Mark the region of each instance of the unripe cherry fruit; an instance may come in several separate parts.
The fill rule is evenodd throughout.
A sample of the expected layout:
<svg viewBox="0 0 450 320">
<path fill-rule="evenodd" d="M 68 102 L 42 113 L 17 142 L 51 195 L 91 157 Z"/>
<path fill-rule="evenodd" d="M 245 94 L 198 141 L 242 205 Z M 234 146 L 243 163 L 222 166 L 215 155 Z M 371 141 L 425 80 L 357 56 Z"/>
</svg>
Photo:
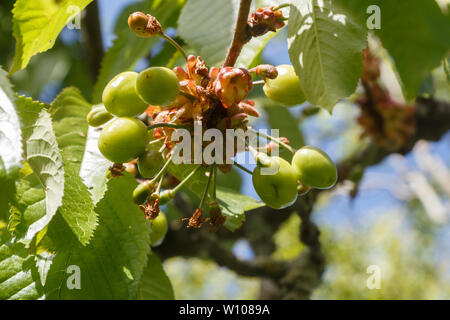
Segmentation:
<svg viewBox="0 0 450 320">
<path fill-rule="evenodd" d="M 118 118 L 112 121 L 105 126 L 102 131 L 98 143 L 99 149 L 105 158 L 116 163 L 123 163 L 128 162 L 136 158 L 145 151 L 145 149 L 149 140 L 147 129 L 143 122 L 134 118 L 122 117 L 124 118 Z"/>
<path fill-rule="evenodd" d="M 293 66 L 289 65 L 281 65 L 277 66 L 278 76 L 274 79 L 266 79 L 266 82 L 263 88 L 265 95 L 269 98 L 274 101 L 282 104 L 286 106 L 293 106 L 304 103 L 306 100 L 300 81 L 294 70 Z"/>
<path fill-rule="evenodd" d="M 168 223 L 166 215 L 162 212 L 160 212 L 156 218 L 150 221 L 151 229 L 150 237 L 151 241 L 151 246 L 154 247 L 159 246 L 163 241 L 166 234 L 168 230 Z"/>
<path fill-rule="evenodd" d="M 92 107 L 92 109 L 87 116 L 86 119 L 89 125 L 93 127 L 98 127 L 106 123 L 111 120 L 113 117 L 112 113 L 107 112 L 104 106 L 102 105 L 97 105 Z"/>
<path fill-rule="evenodd" d="M 149 105 L 140 99 L 136 91 L 136 80 L 139 75 L 135 72 L 124 72 L 117 75 L 108 83 L 103 92 L 102 100 L 107 111 L 119 117 L 131 117 L 144 113 L 148 106 Z"/>
<path fill-rule="evenodd" d="M 148 104 L 162 106 L 170 104 L 174 101 L 180 90 L 178 79 L 175 73 L 170 69 L 163 67 L 151 67 L 139 73 L 136 83 L 136 90 L 142 100 L 148 103 Z"/>
<path fill-rule="evenodd" d="M 141 175 L 146 178 L 153 178 L 160 170 L 163 164 L 163 158 L 161 153 L 151 148 L 147 147 L 145 153 L 139 157 L 138 164 L 138 169 Z"/>
<path fill-rule="evenodd" d="M 295 154 L 292 161 L 292 165 L 297 171 L 299 180 L 304 184 L 310 187 L 318 189 L 328 189 L 334 186 L 337 180 L 337 170 L 335 165 L 331 159 L 326 153 L 319 149 L 311 146 L 305 146 L 298 150 Z"/>
<path fill-rule="evenodd" d="M 276 209 L 280 209 L 291 205 L 296 200 L 298 195 L 297 186 L 297 171 L 285 160 L 278 157 L 269 157 L 270 161 L 264 166 L 258 165 L 254 171 L 252 177 L 253 185 L 260 198 L 270 207 Z M 269 170 L 276 173 L 270 175 L 263 171 L 263 169 Z"/>
</svg>

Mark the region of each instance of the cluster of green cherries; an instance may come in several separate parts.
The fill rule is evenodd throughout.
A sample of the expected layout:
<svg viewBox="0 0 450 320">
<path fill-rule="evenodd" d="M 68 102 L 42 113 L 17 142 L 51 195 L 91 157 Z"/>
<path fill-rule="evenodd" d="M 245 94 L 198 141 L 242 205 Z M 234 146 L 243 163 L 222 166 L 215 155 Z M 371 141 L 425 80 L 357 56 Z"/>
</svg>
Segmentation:
<svg viewBox="0 0 450 320">
<path fill-rule="evenodd" d="M 337 180 L 337 170 L 335 165 L 328 155 L 318 148 L 310 146 L 305 146 L 295 152 L 291 163 L 279 157 L 274 156 L 270 157 L 263 154 L 256 154 L 257 166 L 252 175 L 252 179 L 255 190 L 262 200 L 269 206 L 275 209 L 281 209 L 292 205 L 296 200 L 299 195 L 304 195 L 312 189 L 328 189 L 334 186 Z M 263 169 L 273 170 L 274 174 L 266 174 Z"/>
<path fill-rule="evenodd" d="M 164 160 L 161 153 L 152 141 L 152 136 L 143 122 L 135 117 L 145 112 L 149 105 L 166 105 L 174 101 L 179 92 L 179 83 L 176 75 L 172 70 L 162 67 L 151 67 L 139 73 L 131 72 L 123 72 L 112 79 L 105 88 L 103 94 L 103 106 L 94 107 L 87 117 L 90 125 L 96 127 L 108 122 L 101 132 L 98 144 L 99 150 L 109 160 L 115 163 L 125 163 L 138 158 L 138 169 L 142 177 L 155 179 L 162 171 Z M 311 146 L 306 146 L 296 151 L 286 145 L 285 146 L 294 153 L 291 163 L 279 157 L 271 156 L 260 152 L 255 153 L 257 160 L 257 166 L 252 175 L 253 186 L 260 197 L 267 205 L 275 209 L 283 208 L 292 204 L 297 198 L 311 189 L 327 189 L 333 187 L 337 180 L 337 170 L 335 165 L 328 155 L 321 150 Z M 286 65 L 277 66 L 278 76 L 274 79 L 266 79 L 263 90 L 268 98 L 286 106 L 291 106 L 303 103 L 306 99 L 301 88 L 300 82 L 292 66 Z M 163 213 L 151 222 L 156 226 L 160 226 L 160 231 L 167 227 L 167 222 Z M 140 192 L 139 186 L 135 192 L 136 202 L 143 202 L 146 192 Z M 275 174 L 265 174 L 263 168 L 274 169 Z M 164 232 L 155 232 L 155 234 L 163 234 Z M 147 190 L 148 186 L 142 186 Z M 281 142 L 275 141 L 282 146 Z"/>
<path fill-rule="evenodd" d="M 336 184 L 338 176 L 336 166 L 328 155 L 318 148 L 311 146 L 306 146 L 296 151 L 289 146 L 277 141 L 280 146 L 284 147 L 293 153 L 293 158 L 291 163 L 279 157 L 270 157 L 264 154 L 256 153 L 257 166 L 252 175 L 252 179 L 255 190 L 262 200 L 269 206 L 275 209 L 279 209 L 287 207 L 294 203 L 299 195 L 304 195 L 312 189 L 327 189 L 331 188 Z M 263 89 L 266 96 L 272 100 L 288 107 L 298 105 L 304 103 L 306 99 L 299 79 L 291 65 L 281 65 L 276 67 L 279 75 L 274 79 L 265 79 L 265 83 Z M 270 169 L 277 172 L 272 175 L 264 174 L 263 168 Z"/>
<path fill-rule="evenodd" d="M 163 157 L 154 143 L 151 143 L 152 136 L 143 122 L 135 117 L 145 112 L 149 105 L 165 105 L 171 103 L 179 93 L 179 84 L 175 73 L 170 69 L 162 67 L 151 67 L 139 73 L 133 72 L 123 72 L 114 77 L 105 87 L 102 98 L 104 105 L 94 106 L 86 118 L 90 126 L 98 127 L 106 123 L 101 132 L 98 143 L 98 148 L 104 157 L 114 163 L 126 163 L 138 158 L 138 170 L 143 177 L 152 178 L 156 176 L 161 169 L 164 163 Z M 151 238 L 153 247 L 159 245 L 162 241 L 168 228 L 167 219 L 164 213 L 160 212 L 156 218 L 150 221 L 152 227 Z"/>
</svg>

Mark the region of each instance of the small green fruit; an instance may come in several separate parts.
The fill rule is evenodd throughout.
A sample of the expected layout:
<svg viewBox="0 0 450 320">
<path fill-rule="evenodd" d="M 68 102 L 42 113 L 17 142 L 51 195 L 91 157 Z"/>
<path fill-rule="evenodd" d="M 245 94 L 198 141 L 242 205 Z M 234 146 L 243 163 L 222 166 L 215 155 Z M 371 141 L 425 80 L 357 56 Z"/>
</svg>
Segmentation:
<svg viewBox="0 0 450 320">
<path fill-rule="evenodd" d="M 108 112 L 107 111 L 103 105 L 97 105 L 99 106 L 94 106 L 87 116 L 86 119 L 89 125 L 93 127 L 98 127 L 106 123 L 112 119 L 113 115 Z"/>
<path fill-rule="evenodd" d="M 167 105 L 174 101 L 180 90 L 178 79 L 175 73 L 170 69 L 163 67 L 151 67 L 139 73 L 136 83 L 136 90 L 143 101 L 147 102 L 148 104 L 162 106 Z"/>
<path fill-rule="evenodd" d="M 125 118 L 118 118 L 112 121 L 104 127 L 101 133 L 98 144 L 99 149 L 105 158 L 116 163 L 123 163 L 128 162 L 136 158 L 145 151 L 149 139 L 147 129 L 143 122 L 137 119 L 124 117 Z"/>
<path fill-rule="evenodd" d="M 295 72 L 294 68 L 290 65 L 281 65 L 277 67 L 278 73 L 278 77 L 274 79 L 267 79 L 263 89 L 267 97 L 274 101 L 282 104 L 286 106 L 293 106 L 304 103 L 306 100 L 300 81 Z"/>
<path fill-rule="evenodd" d="M 163 158 L 161 153 L 151 148 L 147 148 L 145 153 L 139 157 L 138 164 L 138 168 L 141 175 L 146 178 L 153 178 L 160 170 L 163 164 Z"/>
<path fill-rule="evenodd" d="M 151 241 L 151 246 L 154 247 L 159 246 L 163 241 L 168 230 L 168 223 L 166 215 L 162 212 L 160 212 L 157 217 L 153 220 L 150 221 L 151 229 L 150 237 Z"/>
<path fill-rule="evenodd" d="M 275 209 L 280 209 L 289 206 L 296 200 L 298 195 L 297 186 L 297 171 L 285 160 L 278 157 L 270 157 L 270 163 L 264 167 L 258 165 L 254 171 L 252 177 L 253 185 L 257 193 L 264 202 L 269 206 Z M 277 173 L 268 175 L 263 169 L 269 170 Z"/>
<path fill-rule="evenodd" d="M 154 185 L 152 185 L 149 181 L 145 181 L 137 186 L 133 192 L 133 201 L 138 205 L 140 205 L 144 203 L 150 195 L 152 191 Z"/>
<path fill-rule="evenodd" d="M 292 166 L 297 170 L 299 179 L 302 183 L 310 187 L 318 189 L 328 189 L 334 186 L 337 180 L 337 170 L 335 165 L 329 156 L 320 149 L 310 146 L 305 146 L 298 150 L 295 154 L 292 161 Z"/>
<path fill-rule="evenodd" d="M 135 72 L 123 72 L 114 77 L 107 85 L 104 89 L 102 99 L 107 111 L 119 117 L 132 117 L 143 113 L 149 105 L 140 99 L 136 91 L 136 80 L 139 75 Z"/>
</svg>

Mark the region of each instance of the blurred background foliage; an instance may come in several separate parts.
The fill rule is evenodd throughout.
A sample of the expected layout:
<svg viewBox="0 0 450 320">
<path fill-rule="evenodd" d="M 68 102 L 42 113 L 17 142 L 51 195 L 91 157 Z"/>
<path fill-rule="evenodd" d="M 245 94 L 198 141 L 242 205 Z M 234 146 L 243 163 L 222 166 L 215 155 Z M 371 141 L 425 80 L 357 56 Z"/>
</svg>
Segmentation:
<svg viewBox="0 0 450 320">
<path fill-rule="evenodd" d="M 438 143 L 419 142 L 411 153 L 405 156 L 392 155 L 379 164 L 366 170 L 357 189 L 353 182 L 347 182 L 331 191 L 321 194 L 314 211 L 313 218 L 322 232 L 321 239 L 326 257 L 326 268 L 322 284 L 313 294 L 314 299 L 450 299 L 450 134 L 446 133 Z M 280 128 L 280 135 L 287 136 L 296 148 L 306 143 L 323 148 L 337 163 L 368 143 L 361 136 L 361 130 L 356 121 L 360 111 L 357 106 L 349 102 L 339 103 L 331 117 L 326 111 L 313 112 L 310 106 L 304 105 L 289 109 L 275 109 L 265 100 L 259 99 L 261 91 L 254 96 L 264 112 L 263 117 L 252 124 L 256 128 Z M 16 92 L 50 103 L 63 87 L 77 86 L 86 98 L 92 97 L 94 83 L 89 72 L 81 34 L 76 30 L 64 29 L 54 48 L 33 58 L 29 66 L 12 77 Z M 173 284 L 178 299 L 258 299 L 261 284 L 259 279 L 244 278 L 201 257 L 187 259 L 176 257 L 165 261 L 164 266 Z M 272 257 L 287 261 L 297 257 L 303 248 L 298 236 L 300 220 L 294 213 L 273 236 L 276 247 Z M 11 12 L 13 1 L 0 1 L 0 64 L 7 69 L 11 66 L 14 50 L 14 39 L 11 32 Z M 135 1 L 99 0 L 100 18 L 105 50 L 112 46 L 116 21 L 123 9 Z M 273 38 L 257 62 L 267 62 L 275 65 L 289 63 L 284 30 Z M 437 69 L 424 86 L 423 93 L 433 95 L 441 100 L 450 102 L 450 85 L 442 67 Z M 221 177 L 221 183 L 256 198 L 249 178 L 236 172 L 232 176 Z M 152 51 L 153 64 L 173 64 L 178 60 L 170 48 L 157 44 Z M 246 238 L 229 244 L 236 256 L 242 259 L 253 259 L 254 254 Z M 366 269 L 373 264 L 381 268 L 381 289 L 367 289 L 366 282 L 369 276 Z M 398 85 L 387 77 L 385 82 L 394 92 Z M 174 206 L 167 208 L 170 218 L 178 217 Z M 149 64 L 149 60 L 140 62 L 136 68 L 141 69 Z"/>
</svg>

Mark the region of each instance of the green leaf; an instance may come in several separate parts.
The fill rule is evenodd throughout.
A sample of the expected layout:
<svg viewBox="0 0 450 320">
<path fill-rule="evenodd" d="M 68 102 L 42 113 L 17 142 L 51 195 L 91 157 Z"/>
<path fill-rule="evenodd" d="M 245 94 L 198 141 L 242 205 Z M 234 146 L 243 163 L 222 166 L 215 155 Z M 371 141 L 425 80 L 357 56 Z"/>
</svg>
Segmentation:
<svg viewBox="0 0 450 320">
<path fill-rule="evenodd" d="M 0 162 L 1 160 L 0 169 L 0 176 L 7 176 L 16 171 L 21 167 L 22 155 L 22 147 L 20 123 L 19 118 L 16 112 L 14 102 L 14 95 L 11 87 L 12 87 L 7 77 L 7 73 L 0 67 Z"/>
<path fill-rule="evenodd" d="M 97 128 L 89 127 L 87 135 L 86 145 L 81 167 L 80 176 L 90 192 L 93 203 L 96 204 L 102 199 L 107 187 L 107 174 L 112 163 L 101 154 L 98 148 L 98 141 L 101 131 Z"/>
<path fill-rule="evenodd" d="M 53 120 L 53 126 L 64 164 L 65 174 L 65 178 L 64 195 L 62 205 L 58 210 L 71 229 L 83 245 L 87 244 L 92 236 L 97 225 L 97 219 L 94 209 L 94 205 L 91 199 L 91 195 L 79 175 L 82 161 L 84 155 L 88 128 L 86 117 L 92 106 L 85 101 L 78 90 L 73 88 L 69 88 L 62 91 L 52 104 L 50 110 Z"/>
<path fill-rule="evenodd" d="M 305 141 L 303 135 L 300 130 L 300 126 L 298 120 L 294 118 L 287 108 L 278 106 L 280 105 L 269 106 L 270 102 L 265 101 L 264 110 L 266 114 L 268 122 L 271 128 L 279 128 L 279 136 L 288 138 L 292 147 L 296 149 L 300 148 L 305 145 Z M 280 153 L 286 149 L 281 148 Z"/>
<path fill-rule="evenodd" d="M 99 216 L 99 225 L 89 245 L 81 247 L 74 236 L 70 239 L 71 232 L 66 223 L 59 214 L 55 217 L 50 226 L 47 234 L 57 247 L 57 253 L 48 272 L 45 290 L 49 299 L 134 299 L 138 298 L 139 285 L 143 271 L 147 263 L 147 257 L 150 247 L 149 226 L 139 208 L 132 202 L 132 192 L 137 184 L 132 176 L 126 175 L 109 182 L 107 191 L 103 199 L 97 204 L 96 211 Z M 70 290 L 66 283 L 71 282 L 70 275 L 66 271 L 68 266 L 79 266 L 80 274 L 81 288 Z"/>
<path fill-rule="evenodd" d="M 16 40 L 16 51 L 12 68 L 11 74 L 26 67 L 33 56 L 39 53 L 44 52 L 53 47 L 56 39 L 63 28 L 70 21 L 93 0 L 42 0 L 38 1 L 16 0 L 13 11 L 13 33 Z"/>
<path fill-rule="evenodd" d="M 128 15 L 136 11 L 140 11 L 150 13 L 157 18 L 164 28 L 166 28 L 174 26 L 175 17 L 177 17 L 181 8 L 185 0 L 166 0 L 162 1 L 154 0 L 149 0 L 141 3 L 131 5 L 125 9 L 118 21 L 115 29 L 117 37 L 114 41 L 112 47 L 107 51 L 103 60 L 98 80 L 94 88 L 93 99 L 94 103 L 100 103 L 103 90 L 107 83 L 116 75 L 121 72 L 132 70 L 141 59 L 150 53 L 151 47 L 159 41 L 159 37 L 145 38 L 139 38 L 129 30 L 127 22 Z"/>
<path fill-rule="evenodd" d="M 211 1 L 209 0 L 188 0 L 181 13 L 178 23 L 178 28 L 180 35 L 188 44 L 207 64 L 213 66 L 218 65 L 226 58 L 227 50 L 231 43 L 237 16 L 237 7 L 238 1 L 234 0 Z"/>
<path fill-rule="evenodd" d="M 42 287 L 39 283 L 39 275 L 33 257 L 27 251 L 23 245 L 19 244 L 4 244 L 0 246 L 0 300 L 10 299 L 13 300 L 25 300 L 38 299 L 43 297 L 42 292 Z"/>
<path fill-rule="evenodd" d="M 374 32 L 380 37 L 384 47 L 388 50 L 394 61 L 401 78 L 404 86 L 405 96 L 410 100 L 416 98 L 421 85 L 430 74 L 434 68 L 438 67 L 446 54 L 450 49 L 450 14 L 444 16 L 436 1 L 410 0 L 400 0 L 394 1 L 379 0 L 375 1 L 368 1 L 372 5 L 379 5 L 381 12 L 381 29 Z"/>
<path fill-rule="evenodd" d="M 250 197 L 243 195 L 237 191 L 218 186 L 217 189 L 217 199 L 221 208 L 223 215 L 228 216 L 224 226 L 233 232 L 240 227 L 245 219 L 245 212 L 251 210 L 264 206 L 264 204 Z M 187 188 L 194 193 L 197 197 L 201 198 L 207 183 L 207 178 L 205 174 L 206 169 L 202 168 L 196 172 L 192 178 L 186 184 Z M 190 172 L 195 169 L 197 165 L 175 165 L 171 164 L 168 169 L 177 179 L 182 180 L 189 175 Z"/>
<path fill-rule="evenodd" d="M 30 240 L 49 223 L 59 207 L 61 207 L 64 190 L 64 170 L 63 161 L 52 126 L 52 121 L 46 105 L 33 101 L 29 98 L 19 97 L 17 100 L 17 106 L 22 123 L 22 138 L 26 143 L 25 155 L 28 163 L 44 188 L 46 195 L 45 204 L 46 212 L 44 216 L 30 226 L 24 240 Z"/>
<path fill-rule="evenodd" d="M 22 157 L 22 147 L 20 123 L 14 104 L 15 98 L 5 71 L 0 66 L 0 184 L 2 187 L 2 192 L 0 192 L 0 220 L 6 220 L 8 215 L 9 207 L 9 203 L 12 199 L 14 194 L 14 180 L 21 165 Z"/>
<path fill-rule="evenodd" d="M 140 291 L 139 298 L 142 300 L 173 300 L 175 299 L 172 285 L 162 266 L 161 262 L 158 257 L 154 254 L 150 254 L 148 257 L 147 267 L 144 270 L 141 281 L 140 286 Z"/>
<path fill-rule="evenodd" d="M 289 17 L 289 24 L 288 41 L 290 58 L 303 87 L 307 99 L 311 104 L 323 107 L 331 112 L 336 103 L 341 99 L 350 96 L 355 90 L 362 71 L 362 51 L 366 46 L 366 40 L 367 30 L 361 25 L 356 23 L 354 18 L 340 7 L 330 0 L 294 0 L 291 5 Z"/>
<path fill-rule="evenodd" d="M 242 224 L 245 220 L 245 212 L 259 208 L 264 206 L 265 204 L 252 198 L 242 194 L 233 190 L 218 186 L 217 189 L 217 198 L 219 203 L 222 210 L 223 215 L 228 216 L 224 226 L 229 230 L 234 231 L 242 226 Z"/>
<path fill-rule="evenodd" d="M 9 231 L 14 233 L 15 236 L 20 239 L 24 237 L 30 225 L 42 218 L 45 214 L 46 210 L 46 194 L 39 180 L 35 174 L 32 173 L 16 181 L 16 189 L 17 189 L 15 205 L 10 221 L 9 226 Z"/>
<path fill-rule="evenodd" d="M 209 0 L 189 0 L 183 9 L 178 22 L 180 36 L 195 50 L 196 54 L 201 56 L 205 61 L 207 65 L 216 66 L 220 65 L 225 59 L 228 49 L 231 44 L 236 23 L 239 7 L 239 0 L 233 0 L 211 1 Z M 236 64 L 238 67 L 249 67 L 268 42 L 276 34 L 271 32 L 261 37 L 253 38 L 250 42 L 245 45 Z M 270 1 L 255 1 L 251 9 L 254 10 L 258 7 L 282 4 L 282 0 Z"/>
</svg>

